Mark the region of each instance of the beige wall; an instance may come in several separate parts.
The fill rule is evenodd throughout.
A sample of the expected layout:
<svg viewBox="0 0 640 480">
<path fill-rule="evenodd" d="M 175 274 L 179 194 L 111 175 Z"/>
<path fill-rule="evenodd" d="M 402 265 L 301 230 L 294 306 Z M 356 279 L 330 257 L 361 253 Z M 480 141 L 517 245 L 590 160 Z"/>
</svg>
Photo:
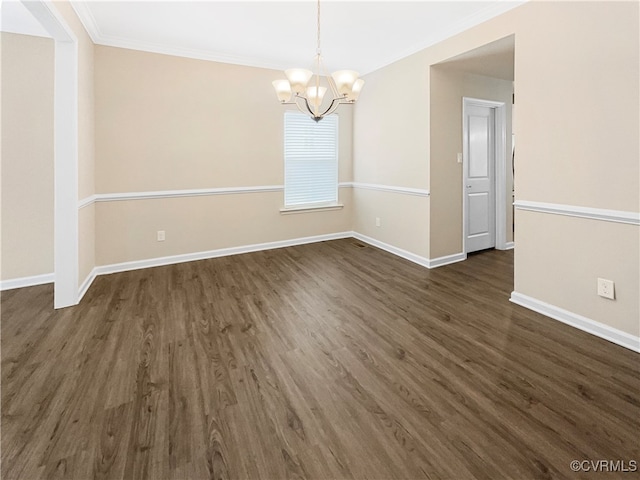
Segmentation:
<svg viewBox="0 0 640 480">
<path fill-rule="evenodd" d="M 640 277 L 638 273 L 640 262 L 640 228 L 632 225 L 524 211 L 519 211 L 516 235 L 517 249 L 515 287 L 516 291 L 597 321 L 636 336 L 640 336 L 640 315 L 638 297 L 640 290 Z M 616 301 L 612 301 L 595 295 L 597 277 L 615 280 Z M 603 245 L 612 245 L 610 249 L 602 248 Z"/>
<path fill-rule="evenodd" d="M 429 203 L 428 197 L 392 192 L 355 188 L 353 191 L 355 210 L 353 226 L 354 231 L 379 241 L 393 246 L 427 259 L 428 255 L 429 221 L 428 223 Z M 416 221 L 407 223 L 407 216 L 415 215 Z M 380 218 L 380 226 L 376 227 L 376 218 Z M 423 219 L 418 215 L 424 215 Z"/>
<path fill-rule="evenodd" d="M 515 187 L 516 199 L 637 212 L 639 208 L 638 75 L 638 2 L 531 2 L 369 75 L 354 116 L 354 176 L 356 181 L 377 180 L 376 172 L 393 171 L 392 178 L 405 182 L 403 186 L 416 186 L 410 180 L 430 168 L 429 187 L 433 193 L 432 203 L 439 190 L 458 187 L 458 179 L 439 173 L 429 140 L 448 133 L 436 125 L 430 130 L 425 115 L 437 99 L 428 96 L 431 87 L 426 73 L 431 65 L 515 33 L 515 84 L 517 107 L 514 128 L 518 135 Z M 607 238 L 615 247 L 600 261 L 602 244 L 581 237 L 589 232 L 571 218 L 544 214 L 527 214 L 516 211 L 516 291 L 638 336 L 638 301 L 637 284 L 633 279 L 638 277 L 637 244 L 633 243 L 638 226 L 625 227 L 624 240 L 620 235 L 621 225 L 596 221 L 599 238 Z M 403 236 L 418 222 L 430 222 L 429 215 L 417 209 L 397 211 L 399 225 L 395 238 L 387 236 L 387 242 L 399 246 Z M 596 295 L 596 277 L 608 274 L 626 294 L 614 301 L 602 301 Z M 437 217 L 428 229 L 434 249 L 429 249 L 431 255 L 446 252 L 450 240 L 440 238 L 452 229 L 436 228 Z M 552 244 L 537 237 L 555 229 L 565 234 L 565 241 Z M 377 211 L 383 208 L 384 198 L 367 205 L 368 209 Z M 578 272 L 584 281 L 576 282 Z M 388 152 L 402 152 L 395 157 Z"/>
<path fill-rule="evenodd" d="M 134 192 L 271 185 L 284 185 L 283 164 L 284 109 L 277 101 L 270 82 L 282 76 L 279 71 L 196 60 L 96 45 L 95 73 L 96 117 L 96 185 L 98 193 Z M 349 189 L 340 189 L 340 200 L 346 205 L 342 210 L 283 215 L 279 211 L 283 202 L 283 193 L 272 193 L 114 202 L 100 202 L 96 211 L 97 235 L 97 261 L 100 265 L 316 235 L 350 230 L 352 209 Z M 347 107 L 340 111 L 340 157 L 339 180 L 343 182 L 352 180 L 352 111 Z M 156 241 L 156 230 L 166 230 L 166 242 Z"/>
<path fill-rule="evenodd" d="M 351 230 L 351 191 L 347 189 L 340 192 L 345 206 L 342 210 L 282 215 L 278 212 L 282 201 L 282 193 L 278 192 L 154 199 L 97 203 L 97 214 L 98 260 L 101 265 L 201 252 L 347 231 Z M 166 230 L 166 241 L 156 242 L 156 230 Z"/>
<path fill-rule="evenodd" d="M 639 2 L 581 2 L 577 4 L 560 2 L 551 5 L 535 5 L 526 9 L 528 21 L 521 23 L 516 39 L 516 82 L 517 114 L 515 127 L 518 133 L 518 147 L 516 188 L 518 199 L 631 211 L 639 211 L 640 156 L 638 139 L 639 125 Z M 540 25 L 544 25 L 544 35 L 540 35 Z"/>
<path fill-rule="evenodd" d="M 1 279 L 6 280 L 53 273 L 54 218 L 53 211 L 54 180 L 53 131 L 54 44 L 52 39 L 6 33 L 1 33 L 2 72 L 2 131 L 1 170 L 2 174 L 1 195 Z"/>
<path fill-rule="evenodd" d="M 429 111 L 423 107 L 428 104 L 428 65 L 423 62 L 420 56 L 414 55 L 366 76 L 366 84 L 354 110 L 354 147 L 353 169 L 355 182 L 422 189 L 429 189 Z M 429 247 L 429 198 L 413 196 L 398 192 L 367 191 L 363 189 L 356 189 L 354 196 L 355 231 L 408 251 L 428 259 Z M 381 227 L 375 227 L 375 216 L 381 219 Z"/>
<path fill-rule="evenodd" d="M 431 98 L 430 107 L 431 123 L 430 164 L 432 181 L 430 191 L 431 195 L 430 228 L 431 233 L 429 258 L 433 259 L 462 252 L 463 203 L 462 182 L 462 164 L 457 162 L 457 153 L 463 152 L 462 139 L 462 98 L 467 97 L 504 102 L 506 107 L 506 126 L 507 151 L 506 166 L 507 178 L 506 189 L 508 193 L 505 207 L 507 212 L 506 233 L 508 242 L 513 241 L 512 216 L 512 201 L 511 193 L 513 184 L 511 154 L 511 105 L 513 89 L 511 81 L 465 73 L 442 66 L 435 66 L 431 68 L 430 87 Z"/>
<path fill-rule="evenodd" d="M 429 184 L 428 158 L 429 152 L 429 111 L 422 108 L 428 101 L 428 78 L 429 68 L 415 55 L 366 76 L 366 83 L 360 98 L 355 106 L 354 121 L 354 181 L 358 182 L 427 189 Z"/>
<path fill-rule="evenodd" d="M 639 119 L 639 3 L 594 2 L 595 3 L 537 5 L 527 8 L 532 21 L 524 22 L 516 37 L 517 156 L 516 161 L 516 199 L 638 212 L 640 206 Z M 599 221 L 577 221 L 573 218 L 516 211 L 516 291 L 606 324 L 637 336 L 639 332 L 639 296 L 638 227 Z M 614 279 L 619 296 L 614 302 L 596 297 L 596 277 Z M 544 24 L 544 34 L 535 27 Z M 552 242 L 546 237 L 553 231 Z"/>
</svg>

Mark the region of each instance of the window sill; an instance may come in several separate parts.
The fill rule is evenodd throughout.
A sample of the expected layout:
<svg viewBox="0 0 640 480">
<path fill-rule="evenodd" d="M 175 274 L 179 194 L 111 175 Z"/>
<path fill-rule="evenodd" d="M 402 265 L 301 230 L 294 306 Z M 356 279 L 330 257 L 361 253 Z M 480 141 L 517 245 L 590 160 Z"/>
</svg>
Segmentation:
<svg viewBox="0 0 640 480">
<path fill-rule="evenodd" d="M 324 205 L 308 206 L 288 207 L 284 207 L 280 209 L 280 213 L 283 215 L 313 212 L 327 211 L 340 210 L 345 206 L 342 204 L 326 204 Z"/>
</svg>

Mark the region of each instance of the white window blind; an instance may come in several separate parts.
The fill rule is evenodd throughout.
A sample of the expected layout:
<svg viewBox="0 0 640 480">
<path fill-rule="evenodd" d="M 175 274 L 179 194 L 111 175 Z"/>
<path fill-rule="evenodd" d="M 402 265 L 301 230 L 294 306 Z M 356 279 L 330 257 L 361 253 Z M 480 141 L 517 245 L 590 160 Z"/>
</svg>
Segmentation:
<svg viewBox="0 0 640 480">
<path fill-rule="evenodd" d="M 317 205 L 337 203 L 338 197 L 338 115 L 330 115 L 317 122 L 313 120 L 308 116 L 299 112 L 287 111 L 285 115 L 285 140 L 284 144 L 285 160 L 285 207 L 317 204 Z"/>
</svg>

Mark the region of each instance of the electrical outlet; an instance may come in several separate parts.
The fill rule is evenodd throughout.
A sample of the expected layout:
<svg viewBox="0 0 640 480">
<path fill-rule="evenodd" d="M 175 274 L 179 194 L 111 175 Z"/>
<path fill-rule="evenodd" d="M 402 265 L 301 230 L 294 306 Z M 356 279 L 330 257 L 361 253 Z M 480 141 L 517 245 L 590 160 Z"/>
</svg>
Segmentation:
<svg viewBox="0 0 640 480">
<path fill-rule="evenodd" d="M 463 163 L 463 154 L 461 153 L 457 153 L 457 163 Z"/>
<path fill-rule="evenodd" d="M 381 222 L 379 217 L 376 217 L 375 222 L 376 227 L 380 227 L 381 226 Z"/>
<path fill-rule="evenodd" d="M 157 240 L 158 242 L 165 241 L 165 232 L 164 230 L 160 230 L 158 231 L 157 232 Z"/>
<path fill-rule="evenodd" d="M 606 279 L 598 278 L 597 281 L 597 292 L 599 296 L 609 299 L 613 300 L 615 299 L 615 295 L 614 282 Z"/>
</svg>

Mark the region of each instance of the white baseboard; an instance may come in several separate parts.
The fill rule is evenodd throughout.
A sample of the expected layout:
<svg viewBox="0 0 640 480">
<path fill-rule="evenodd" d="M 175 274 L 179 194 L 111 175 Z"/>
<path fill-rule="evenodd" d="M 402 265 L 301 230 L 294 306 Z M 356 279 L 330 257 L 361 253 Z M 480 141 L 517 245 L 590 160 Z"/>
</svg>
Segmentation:
<svg viewBox="0 0 640 480">
<path fill-rule="evenodd" d="M 355 238 L 418 264 L 427 268 L 433 268 L 467 259 L 465 254 L 452 255 L 431 260 L 358 233 L 350 231 L 336 233 L 257 244 L 170 256 L 99 266 L 95 267 L 83 282 L 79 289 L 79 301 L 81 300 L 97 276 L 128 271 L 214 258 L 253 252 L 346 238 Z"/>
<path fill-rule="evenodd" d="M 389 244 L 385 243 L 357 232 L 352 232 L 352 236 L 357 239 L 403 258 L 430 269 L 466 260 L 467 256 L 465 253 L 461 253 L 440 257 L 433 259 L 429 259 L 407 251 Z"/>
<path fill-rule="evenodd" d="M 357 239 L 371 245 L 406 259 L 429 269 L 429 259 L 380 241 L 357 232 L 352 232 L 352 236 Z"/>
<path fill-rule="evenodd" d="M 505 250 L 510 250 L 515 248 L 515 243 L 513 242 L 507 242 L 505 245 Z"/>
<path fill-rule="evenodd" d="M 265 250 L 273 249 L 337 239 L 348 238 L 352 236 L 352 232 L 343 232 L 339 233 L 300 238 L 238 247 L 236 247 L 200 252 L 148 259 L 94 267 L 85 279 L 80 286 L 78 296 L 78 304 L 80 302 L 98 275 L 103 275 L 141 269 L 219 257 Z"/>
<path fill-rule="evenodd" d="M 78 304 L 80 302 L 97 276 L 97 267 L 94 267 L 87 277 L 85 279 L 79 289 L 78 300 Z"/>
<path fill-rule="evenodd" d="M 55 279 L 54 273 L 50 273 L 48 274 L 44 274 L 32 276 L 0 281 L 0 291 L 2 291 L 20 288 L 41 285 L 51 283 L 53 283 Z"/>
<path fill-rule="evenodd" d="M 213 258 L 273 249 L 339 239 L 352 237 L 352 232 L 342 232 L 338 233 L 321 235 L 257 244 L 226 248 L 200 252 L 163 257 L 99 266 L 94 269 L 96 275 L 101 275 L 148 268 Z"/>
<path fill-rule="evenodd" d="M 468 255 L 465 253 L 459 253 L 432 259 L 429 260 L 429 268 L 434 268 L 466 260 Z"/>
<path fill-rule="evenodd" d="M 514 291 L 511 295 L 510 301 L 514 303 L 552 318 L 621 346 L 636 352 L 640 353 L 640 338 L 609 326 L 580 315 Z"/>
</svg>

